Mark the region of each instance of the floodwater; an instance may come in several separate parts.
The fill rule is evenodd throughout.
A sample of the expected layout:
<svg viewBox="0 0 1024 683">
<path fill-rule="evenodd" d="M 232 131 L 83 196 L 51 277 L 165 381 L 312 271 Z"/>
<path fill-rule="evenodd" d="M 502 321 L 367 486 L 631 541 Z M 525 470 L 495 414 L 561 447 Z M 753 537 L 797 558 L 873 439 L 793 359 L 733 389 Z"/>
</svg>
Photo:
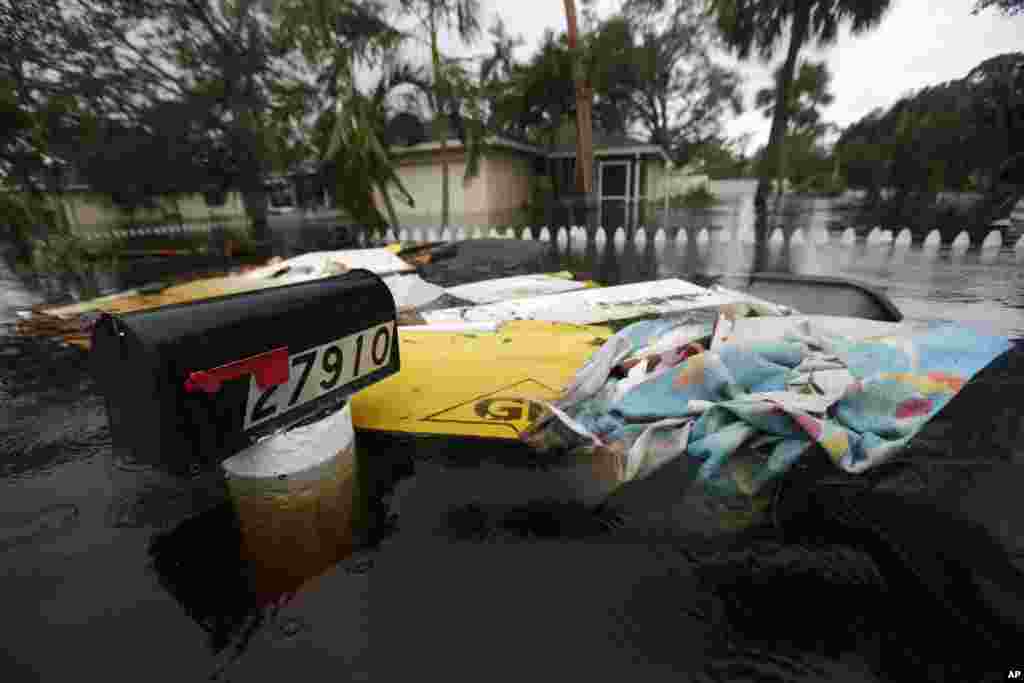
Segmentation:
<svg viewBox="0 0 1024 683">
<path fill-rule="evenodd" d="M 858 280 L 886 292 L 907 318 L 952 320 L 1013 337 L 1024 335 L 1024 211 L 1005 241 L 991 233 L 981 248 L 969 249 L 965 233 L 952 246 L 940 247 L 936 232 L 921 246 L 911 246 L 909 231 L 893 239 L 877 230 L 859 242 L 843 215 L 831 210 L 834 200 L 788 198 L 767 244 L 761 269 L 786 273 L 843 277 Z M 537 238 L 551 242 L 552 266 L 580 272 L 604 283 L 623 283 L 677 276 L 750 272 L 755 262 L 753 197 L 756 181 L 733 180 L 712 182 L 712 190 L 721 202 L 710 212 L 673 213 L 667 221 L 661 215 L 630 241 L 623 230 L 599 230 L 590 238 L 582 228 L 554 232 L 544 227 Z M 432 241 L 443 238 L 437 229 L 412 226 L 399 233 L 404 238 Z M 458 239 L 483 233 L 455 222 L 445 237 Z M 673 234 L 672 226 L 690 226 Z M 527 231 L 525 239 L 535 238 Z"/>
<path fill-rule="evenodd" d="M 3 591 L 4 642 L 0 650 L 0 679 L 5 681 L 68 680 L 93 671 L 109 680 L 267 680 L 291 675 L 336 680 L 367 680 L 369 576 L 359 562 L 349 563 L 331 595 L 331 604 L 297 598 L 286 618 L 276 618 L 274 607 L 252 605 L 236 560 L 238 539 L 216 480 L 203 473 L 186 482 L 112 460 L 103 406 L 89 377 L 85 358 L 75 351 L 0 337 L 0 581 Z M 779 234 L 768 243 L 766 270 L 853 277 L 885 290 L 908 317 L 952 319 L 1014 337 L 1024 337 L 1024 248 L 990 246 L 972 251 L 960 245 L 911 247 L 906 240 L 856 242 L 840 231 L 829 232 L 828 203 L 818 200 L 788 218 L 803 230 L 791 240 Z M 574 269 L 609 284 L 662 277 L 749 271 L 754 261 L 752 183 L 720 182 L 712 189 L 723 199 L 707 232 L 647 235 L 632 241 L 599 233 L 592 241 L 579 231 L 557 233 L 551 241 L 551 267 Z M 0 325 L 14 320 L 16 312 L 55 294 L 27 289 L 0 260 Z M 317 237 L 309 228 L 280 222 L 274 230 L 291 253 Z M 291 644 L 306 637 L 300 660 Z M 437 239 L 429 230 L 417 238 Z"/>
</svg>

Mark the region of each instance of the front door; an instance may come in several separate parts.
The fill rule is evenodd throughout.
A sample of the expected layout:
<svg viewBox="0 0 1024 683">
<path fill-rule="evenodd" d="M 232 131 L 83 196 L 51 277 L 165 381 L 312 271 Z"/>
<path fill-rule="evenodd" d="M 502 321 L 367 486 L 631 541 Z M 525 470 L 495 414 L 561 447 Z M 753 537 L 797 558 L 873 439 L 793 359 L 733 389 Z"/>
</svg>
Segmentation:
<svg viewBox="0 0 1024 683">
<path fill-rule="evenodd" d="M 599 182 L 600 210 L 599 223 L 607 232 L 610 237 L 619 227 L 628 227 L 628 210 L 630 197 L 631 179 L 631 166 L 629 161 L 600 161 L 599 166 Z"/>
</svg>

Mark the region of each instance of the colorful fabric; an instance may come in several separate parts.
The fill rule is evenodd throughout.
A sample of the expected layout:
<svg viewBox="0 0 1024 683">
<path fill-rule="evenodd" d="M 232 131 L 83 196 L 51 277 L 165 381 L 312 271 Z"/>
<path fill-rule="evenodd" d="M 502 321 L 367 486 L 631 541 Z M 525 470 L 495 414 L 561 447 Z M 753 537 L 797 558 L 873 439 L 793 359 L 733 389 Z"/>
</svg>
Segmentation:
<svg viewBox="0 0 1024 683">
<path fill-rule="evenodd" d="M 611 448 L 626 454 L 621 481 L 641 478 L 683 454 L 700 462 L 698 477 L 708 494 L 722 498 L 757 498 L 815 444 L 820 445 L 838 467 L 857 474 L 890 459 L 980 370 L 1011 347 L 1008 339 L 983 335 L 953 324 L 886 326 L 886 335 L 851 339 L 849 320 L 819 316 L 795 317 L 774 340 L 746 340 L 735 332 L 735 310 L 723 314 L 716 329 L 681 318 L 637 322 L 614 335 L 580 371 L 561 398 L 522 437 L 538 451 L 572 451 L 577 459 L 596 449 Z M 758 319 L 741 320 L 752 330 Z"/>
</svg>

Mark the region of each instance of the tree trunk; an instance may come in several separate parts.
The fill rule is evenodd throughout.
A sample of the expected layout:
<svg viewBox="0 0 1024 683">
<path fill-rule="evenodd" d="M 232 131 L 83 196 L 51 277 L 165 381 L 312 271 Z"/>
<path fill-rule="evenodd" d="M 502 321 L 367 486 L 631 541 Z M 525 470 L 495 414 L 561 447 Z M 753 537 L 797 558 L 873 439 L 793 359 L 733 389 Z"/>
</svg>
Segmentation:
<svg viewBox="0 0 1024 683">
<path fill-rule="evenodd" d="M 246 213 L 252 222 L 252 236 L 255 241 L 266 241 L 269 236 L 269 230 L 267 200 L 266 192 L 260 183 L 249 183 L 247 187 L 242 190 L 242 198 Z"/>
<path fill-rule="evenodd" d="M 439 134 L 442 174 L 442 196 L 441 235 L 443 235 L 448 226 L 449 220 L 450 202 L 449 189 L 450 185 L 449 166 L 447 156 L 448 125 L 444 115 L 444 109 L 447 101 L 446 92 L 435 92 L 436 101 L 434 125 L 435 132 Z M 430 28 L 431 36 L 431 53 L 435 90 L 439 90 L 442 86 L 441 63 L 438 42 L 437 28 L 432 19 Z"/>
<path fill-rule="evenodd" d="M 589 197 L 593 190 L 593 145 L 591 107 L 593 96 L 593 90 L 588 81 L 584 80 L 577 88 L 578 153 L 583 163 L 579 164 L 579 172 L 582 176 L 582 192 Z"/>
<path fill-rule="evenodd" d="M 396 240 L 399 240 L 400 224 L 394 205 L 393 200 L 390 196 L 386 184 L 380 184 L 379 188 L 392 228 Z"/>
<path fill-rule="evenodd" d="M 450 170 L 446 158 L 442 157 L 442 202 L 441 225 L 441 230 L 442 236 L 448 227 L 450 218 Z M 441 144 L 441 154 L 445 155 L 447 148 L 446 142 L 443 138 Z"/>
<path fill-rule="evenodd" d="M 264 185 L 265 173 L 264 153 L 260 146 L 257 130 L 257 114 L 246 104 L 236 104 L 232 108 L 235 119 L 236 143 L 239 147 L 236 150 L 245 165 L 240 181 L 243 204 L 246 212 L 252 223 L 252 236 L 255 241 L 266 241 L 269 237 L 268 210 L 268 196 Z M 253 85 L 250 79 L 245 87 L 250 90 Z"/>
<path fill-rule="evenodd" d="M 246 163 L 241 180 L 241 191 L 244 208 L 252 224 L 252 238 L 259 242 L 269 240 L 268 209 L 268 197 L 264 183 L 264 166 L 261 149 L 259 149 L 255 127 L 255 115 L 246 107 L 240 112 L 236 110 L 235 114 L 241 128 L 240 138 L 245 146 L 241 155 Z"/>
<path fill-rule="evenodd" d="M 593 96 L 593 91 L 583 72 L 582 61 L 578 52 L 578 30 L 575 0 L 564 0 L 567 22 L 567 33 L 570 52 L 574 53 L 574 76 L 576 93 L 577 127 L 576 141 L 577 153 L 576 175 L 577 191 L 589 197 L 592 191 L 593 177 L 592 120 L 591 112 Z"/>
<path fill-rule="evenodd" d="M 777 86 L 774 112 L 768 145 L 765 151 L 766 158 L 759 171 L 759 180 L 755 197 L 755 208 L 757 220 L 756 231 L 758 238 L 766 239 L 768 234 L 767 211 L 767 200 L 771 190 L 772 178 L 782 175 L 784 164 L 784 144 L 789 116 L 789 96 L 799 52 L 806 38 L 810 15 L 810 8 L 806 1 L 801 1 L 797 7 L 791 26 L 790 41 Z"/>
</svg>

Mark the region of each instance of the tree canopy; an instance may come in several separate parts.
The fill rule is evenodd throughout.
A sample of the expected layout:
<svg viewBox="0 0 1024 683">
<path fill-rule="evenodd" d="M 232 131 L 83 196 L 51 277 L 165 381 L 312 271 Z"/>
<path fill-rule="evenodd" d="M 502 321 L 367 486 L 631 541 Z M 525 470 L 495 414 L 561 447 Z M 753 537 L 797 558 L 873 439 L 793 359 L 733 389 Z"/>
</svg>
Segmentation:
<svg viewBox="0 0 1024 683">
<path fill-rule="evenodd" d="M 834 101 L 834 96 L 830 89 L 831 75 L 825 62 L 804 61 L 800 64 L 794 81 L 789 90 L 788 108 L 790 115 L 790 130 L 796 133 L 813 133 L 824 132 L 820 108 L 828 106 Z M 755 95 L 755 107 L 762 109 L 766 118 L 771 119 L 775 112 L 775 100 L 779 88 L 761 88 Z M 781 76 L 781 69 L 777 69 L 775 73 L 776 82 Z"/>
<path fill-rule="evenodd" d="M 973 11 L 976 14 L 988 8 L 996 8 L 1008 15 L 1018 15 L 1024 13 L 1024 0 L 978 0 Z"/>
<path fill-rule="evenodd" d="M 813 42 L 820 46 L 830 45 L 838 39 L 840 25 L 847 24 L 854 35 L 869 30 L 880 24 L 890 5 L 889 0 L 710 0 L 718 27 L 727 45 L 743 60 L 755 53 L 765 60 L 772 58 L 785 37 L 788 41 L 785 57 L 779 69 L 771 131 L 765 153 L 766 159 L 761 165 L 755 203 L 757 210 L 759 230 L 763 232 L 767 224 L 767 199 L 773 177 L 785 177 L 785 138 L 790 117 L 789 106 L 799 52 L 805 44 Z"/>
<path fill-rule="evenodd" d="M 563 140 L 577 109 L 575 56 L 593 90 L 593 120 L 600 132 L 638 137 L 662 145 L 677 162 L 717 158 L 721 167 L 744 168 L 747 160 L 723 136 L 724 120 L 743 109 L 739 74 L 716 60 L 716 49 L 727 44 L 741 54 L 770 54 L 801 12 L 806 18 L 805 35 L 790 46 L 833 40 L 842 21 L 858 30 L 874 24 L 886 4 L 803 0 L 798 3 L 713 1 L 710 14 L 701 3 L 626 0 L 616 14 L 603 18 L 583 2 L 579 53 L 571 54 L 564 31 L 549 31 L 536 52 L 517 60 L 519 40 L 498 23 L 483 35 L 484 51 L 473 58 L 456 58 L 441 52 L 439 37 L 445 30 L 472 45 L 481 37 L 478 2 L 472 0 L 126 0 L 23 0 L 0 5 L 0 172 L 22 184 L 52 182 L 63 160 L 126 207 L 142 206 L 161 194 L 239 189 L 255 222 L 265 222 L 264 183 L 268 175 L 287 171 L 302 162 L 316 161 L 323 178 L 333 177 L 339 203 L 360 222 L 373 225 L 397 220 L 389 198 L 412 202 L 400 182 L 389 146 L 431 133 L 445 144 L 449 135 L 461 139 L 468 151 L 467 176 L 474 175 L 488 136 L 496 134 L 549 146 Z M 793 117 L 793 136 L 823 127 L 818 112 L 828 99 L 824 66 L 801 66 L 786 106 L 776 108 L 769 92 L 759 104 Z M 1011 129 L 1018 124 L 995 106 L 1007 77 L 992 66 L 985 74 L 990 105 L 976 105 Z M 404 62 L 403 45 L 429 46 L 429 64 Z M 397 29 L 403 17 L 417 20 L 413 30 Z M 375 197 L 383 196 L 388 205 L 378 210 Z M 422 127 L 415 115 L 426 109 Z"/>
<path fill-rule="evenodd" d="M 663 146 L 676 160 L 685 161 L 699 145 L 720 136 L 726 115 L 743 112 L 739 75 L 713 60 L 714 32 L 707 18 L 693 8 L 662 14 L 639 11 L 636 5 L 627 4 L 622 12 L 602 21 L 591 17 L 592 29 L 582 37 L 583 67 L 594 92 L 593 117 L 595 128 L 607 134 L 634 135 Z M 494 127 L 505 134 L 526 138 L 538 144 L 554 144 L 566 120 L 576 117 L 573 63 L 565 34 L 548 30 L 538 51 L 525 63 L 517 63 L 503 55 L 504 80 L 491 80 L 489 104 Z"/>
<path fill-rule="evenodd" d="M 1000 174 L 1024 153 L 1024 53 L 1008 53 L 984 61 L 960 79 L 925 87 L 900 99 L 889 108 L 874 111 L 846 129 L 838 142 L 844 171 L 851 185 L 867 189 L 877 196 L 884 187 L 892 187 L 904 194 L 934 193 L 944 189 L 989 189 L 998 183 Z"/>
</svg>

